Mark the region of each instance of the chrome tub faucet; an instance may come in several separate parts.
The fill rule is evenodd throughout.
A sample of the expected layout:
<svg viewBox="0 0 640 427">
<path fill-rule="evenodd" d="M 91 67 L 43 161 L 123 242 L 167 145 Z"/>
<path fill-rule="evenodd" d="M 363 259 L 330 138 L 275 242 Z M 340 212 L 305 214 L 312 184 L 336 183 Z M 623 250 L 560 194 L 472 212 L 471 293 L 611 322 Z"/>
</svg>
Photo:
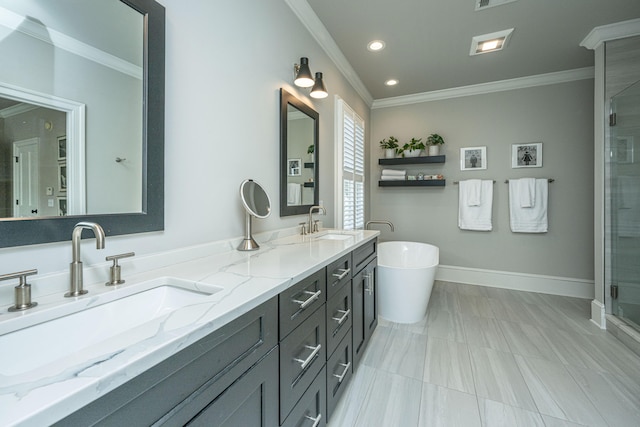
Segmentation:
<svg viewBox="0 0 640 427">
<path fill-rule="evenodd" d="M 381 224 L 388 225 L 393 233 L 394 231 L 394 225 L 390 221 L 382 220 L 371 220 L 365 223 L 365 229 L 370 229 L 369 225 L 370 226 L 372 224 Z"/>
</svg>

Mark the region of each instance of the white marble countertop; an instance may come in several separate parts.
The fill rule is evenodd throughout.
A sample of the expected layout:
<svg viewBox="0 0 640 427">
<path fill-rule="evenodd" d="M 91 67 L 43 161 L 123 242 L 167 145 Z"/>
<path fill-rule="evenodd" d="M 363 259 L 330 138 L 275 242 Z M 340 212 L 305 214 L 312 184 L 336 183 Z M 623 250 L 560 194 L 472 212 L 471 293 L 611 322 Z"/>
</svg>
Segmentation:
<svg viewBox="0 0 640 427">
<path fill-rule="evenodd" d="M 38 306 L 25 312 L 0 315 L 0 426 L 43 426 L 55 422 L 121 385 L 184 348 L 281 292 L 299 280 L 377 236 L 379 231 L 329 232 L 351 234 L 349 238 L 342 240 L 317 239 L 327 231 L 309 236 L 290 236 L 262 242 L 259 251 L 239 252 L 226 245 L 226 250 L 127 277 L 127 282 L 123 286 L 108 287 L 101 283 L 85 286 L 89 293 L 79 298 L 63 298 L 61 293 L 39 297 Z M 175 283 L 184 288 L 203 291 L 220 288 L 216 293 L 202 297 L 196 302 L 160 315 L 102 341 L 88 343 L 87 347 L 67 355 L 62 348 L 58 354 L 47 350 L 56 346 L 44 338 L 32 340 L 26 349 L 10 344 L 31 326 L 162 285 Z M 92 326 L 78 325 L 90 331 Z"/>
</svg>

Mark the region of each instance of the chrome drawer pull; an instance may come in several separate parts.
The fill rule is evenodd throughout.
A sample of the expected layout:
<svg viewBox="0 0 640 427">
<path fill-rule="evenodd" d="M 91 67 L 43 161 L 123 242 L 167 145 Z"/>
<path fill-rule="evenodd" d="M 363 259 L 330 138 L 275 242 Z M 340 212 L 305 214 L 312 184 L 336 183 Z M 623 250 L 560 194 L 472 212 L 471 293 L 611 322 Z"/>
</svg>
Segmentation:
<svg viewBox="0 0 640 427">
<path fill-rule="evenodd" d="M 311 295 L 307 300 L 303 301 L 296 300 L 292 300 L 292 302 L 299 304 L 300 304 L 300 309 L 304 309 L 306 308 L 316 300 L 318 299 L 321 294 L 322 290 L 318 290 L 317 292 L 305 291 L 302 293 L 309 295 Z"/>
<path fill-rule="evenodd" d="M 351 270 L 348 268 L 346 269 L 338 269 L 334 271 L 337 271 L 333 273 L 332 276 L 335 277 L 339 280 L 341 280 L 349 274 Z M 336 272 L 340 272 L 341 273 L 336 273 Z"/>
<path fill-rule="evenodd" d="M 337 325 L 340 325 L 347 319 L 350 314 L 350 309 L 349 309 L 345 311 L 343 310 L 338 310 L 338 313 L 342 313 L 342 317 L 338 318 L 337 317 L 333 317 L 331 318 L 339 324 Z"/>
<path fill-rule="evenodd" d="M 350 368 L 351 364 L 351 362 L 346 363 L 348 364 L 339 364 L 345 368 L 342 374 L 341 375 L 333 374 L 334 377 L 338 378 L 338 382 L 341 383 L 348 372 Z"/>
<path fill-rule="evenodd" d="M 301 363 L 301 368 L 304 370 L 314 359 L 317 355 L 321 348 L 321 344 L 318 344 L 316 347 L 305 345 L 305 348 L 313 350 L 311 354 L 309 355 L 307 359 L 303 360 L 298 358 L 294 358 L 294 361 Z"/>
<path fill-rule="evenodd" d="M 310 420 L 314 422 L 315 423 L 311 426 L 313 427 L 317 427 L 319 424 L 322 417 L 322 415 L 321 414 L 317 414 L 319 415 L 315 418 L 305 415 L 305 418 Z"/>
</svg>

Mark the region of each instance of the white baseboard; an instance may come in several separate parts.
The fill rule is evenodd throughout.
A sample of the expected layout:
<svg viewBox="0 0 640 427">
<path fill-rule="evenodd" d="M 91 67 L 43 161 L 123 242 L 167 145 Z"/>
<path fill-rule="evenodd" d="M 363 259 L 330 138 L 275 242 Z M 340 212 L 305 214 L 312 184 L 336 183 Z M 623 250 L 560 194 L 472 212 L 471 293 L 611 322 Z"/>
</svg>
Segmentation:
<svg viewBox="0 0 640 427">
<path fill-rule="evenodd" d="M 439 265 L 436 275 L 436 280 L 508 289 L 574 297 L 590 299 L 594 299 L 594 281 L 581 279 L 520 273 L 453 266 Z"/>
<path fill-rule="evenodd" d="M 591 303 L 591 318 L 590 320 L 602 329 L 606 329 L 606 316 L 605 305 L 599 301 L 594 299 Z"/>
</svg>

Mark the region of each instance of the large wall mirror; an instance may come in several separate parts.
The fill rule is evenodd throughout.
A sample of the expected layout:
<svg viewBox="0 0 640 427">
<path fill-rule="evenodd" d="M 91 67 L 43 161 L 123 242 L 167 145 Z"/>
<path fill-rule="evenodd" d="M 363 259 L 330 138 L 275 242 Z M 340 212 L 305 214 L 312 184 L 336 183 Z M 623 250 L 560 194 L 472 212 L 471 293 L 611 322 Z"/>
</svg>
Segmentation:
<svg viewBox="0 0 640 427">
<path fill-rule="evenodd" d="M 68 240 L 77 221 L 99 222 L 108 236 L 162 230 L 164 226 L 164 103 L 165 9 L 153 0 L 103 0 L 99 1 L 55 0 L 32 0 L 28 1 L 0 0 L 0 52 L 3 62 L 0 72 L 0 247 L 6 247 Z"/>
<path fill-rule="evenodd" d="M 319 178 L 318 147 L 319 114 L 310 107 L 290 93 L 281 88 L 280 96 L 281 104 L 280 113 L 281 117 L 280 180 L 280 216 L 306 214 L 312 206 L 319 204 L 319 191 L 318 184 Z"/>
</svg>

